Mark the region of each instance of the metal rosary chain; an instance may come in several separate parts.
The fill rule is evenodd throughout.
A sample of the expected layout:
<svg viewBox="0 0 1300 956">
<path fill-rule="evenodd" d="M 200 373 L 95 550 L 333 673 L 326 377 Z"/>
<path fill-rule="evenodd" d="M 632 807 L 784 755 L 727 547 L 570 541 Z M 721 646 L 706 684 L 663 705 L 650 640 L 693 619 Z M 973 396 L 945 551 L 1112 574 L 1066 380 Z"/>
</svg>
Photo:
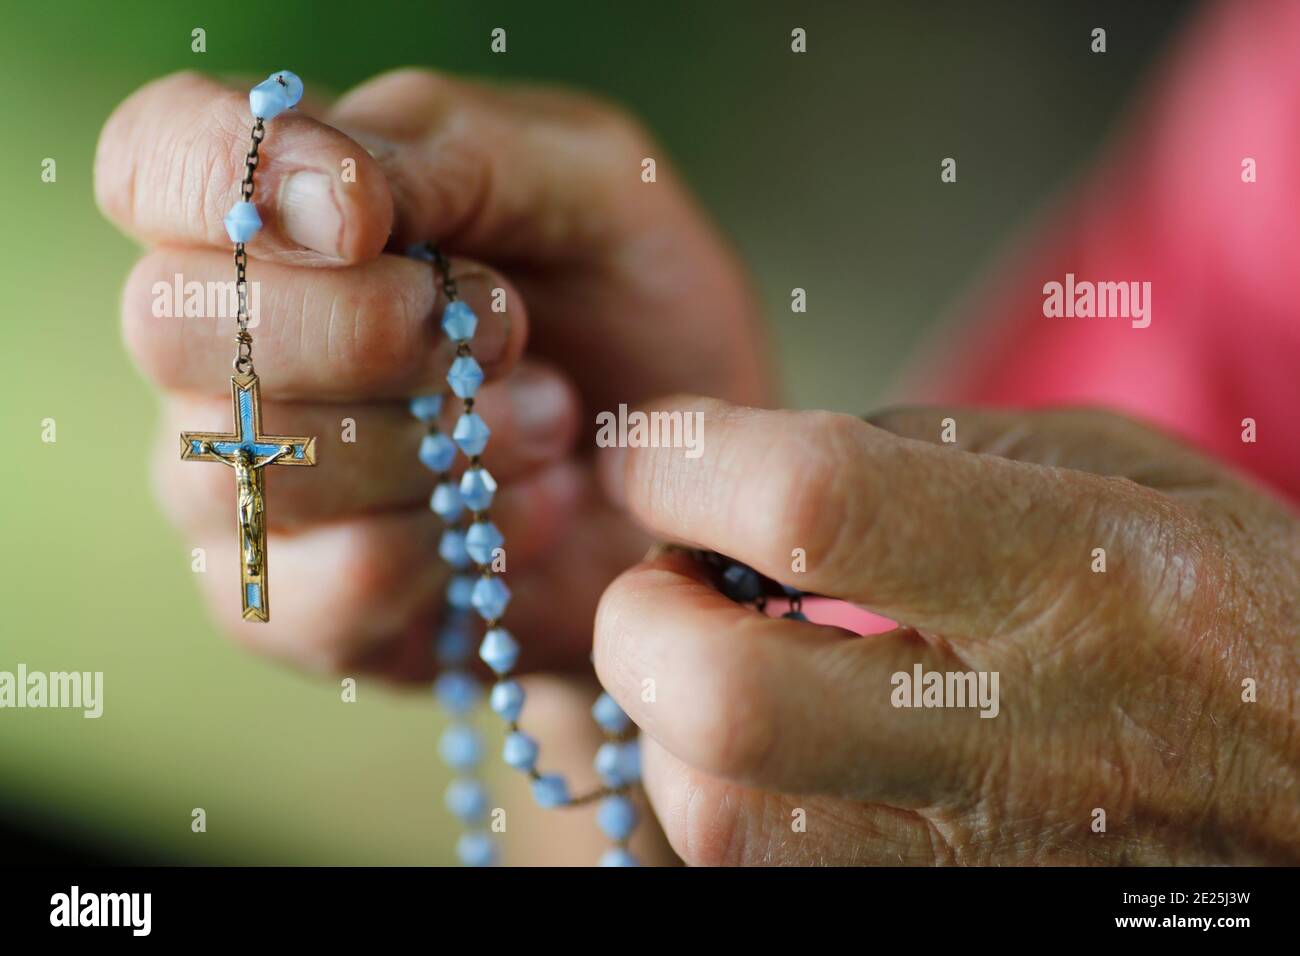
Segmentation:
<svg viewBox="0 0 1300 956">
<path fill-rule="evenodd" d="M 456 280 L 451 274 L 449 258 L 436 247 L 428 246 L 429 251 L 443 287 L 443 291 L 449 302 L 458 301 L 458 288 Z"/>
<path fill-rule="evenodd" d="M 252 350 L 252 335 L 248 330 L 249 318 L 247 281 L 246 276 L 247 256 L 244 242 L 235 244 L 234 259 L 236 274 L 236 288 L 238 300 L 237 317 L 237 354 L 233 364 L 237 373 L 253 374 Z M 241 199 L 251 203 L 254 192 L 254 174 L 259 162 L 259 147 L 265 135 L 264 119 L 256 118 L 251 135 L 251 145 L 245 159 L 245 170 L 241 186 Z"/>
</svg>

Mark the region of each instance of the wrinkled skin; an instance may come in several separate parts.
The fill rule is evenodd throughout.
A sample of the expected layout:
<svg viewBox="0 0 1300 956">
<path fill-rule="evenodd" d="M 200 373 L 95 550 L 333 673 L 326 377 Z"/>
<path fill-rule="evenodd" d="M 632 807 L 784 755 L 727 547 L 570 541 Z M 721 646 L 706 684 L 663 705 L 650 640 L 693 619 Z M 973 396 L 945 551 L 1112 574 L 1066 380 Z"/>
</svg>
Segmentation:
<svg viewBox="0 0 1300 956">
<path fill-rule="evenodd" d="M 649 533 L 722 551 L 790 584 L 867 605 L 909 626 L 861 640 L 816 625 L 768 620 L 726 601 L 679 555 L 627 571 L 602 598 L 595 658 L 604 683 L 646 731 L 646 787 L 676 852 L 688 862 L 976 863 L 1300 861 L 1296 515 L 1183 447 L 1130 423 L 1082 412 L 1011 416 L 955 411 L 959 448 L 937 445 L 941 413 L 916 410 L 879 417 L 875 427 L 828 413 L 763 413 L 707 402 L 706 455 L 686 470 L 673 451 L 633 450 L 606 469 L 607 489 L 645 528 L 619 516 L 600 495 L 585 447 L 593 412 L 705 385 L 720 398 L 759 405 L 772 399 L 746 278 L 645 133 L 614 108 L 571 93 L 486 87 L 410 69 L 372 79 L 332 107 L 311 103 L 270 123 L 256 182 L 264 230 L 248 247 L 265 323 L 253 331 L 268 427 L 320 436 L 322 469 L 268 475 L 269 558 L 277 581 L 277 618 L 267 626 L 241 623 L 228 476 L 175 461 L 175 434 L 183 428 L 226 427 L 233 323 L 154 319 L 154 282 L 230 280 L 229 242 L 220 222 L 237 193 L 249 127 L 245 94 L 188 73 L 162 79 L 124 101 L 105 127 L 96 159 L 96 196 L 110 219 L 151 246 L 126 285 L 122 325 L 131 355 L 166 397 L 155 482 L 169 515 L 227 573 L 202 576 L 218 618 L 241 643 L 312 671 L 368 670 L 403 679 L 430 676 L 429 632 L 446 578 L 435 547 L 440 525 L 425 505 L 433 480 L 414 459 L 421 431 L 403 399 L 439 388 L 453 351 L 436 327 L 440 298 L 429 267 L 394 255 L 415 240 L 434 240 L 450 253 L 463 296 L 481 318 L 474 351 L 488 376 L 478 406 L 495 431 L 485 461 L 502 485 L 492 512 L 510 547 L 511 626 L 526 648 L 524 665 L 574 668 L 585 662 L 591 617 L 602 587 L 643 552 Z M 929 670 L 998 670 L 1001 713 L 892 709 L 890 675 L 919 661 Z M 297 172 L 318 172 L 329 187 L 316 203 L 289 183 Z M 807 549 L 808 570 L 792 579 L 790 550 Z M 643 157 L 658 159 L 658 183 L 640 182 Z M 343 418 L 356 421 L 357 444 L 337 440 Z M 1107 572 L 1091 571 L 1095 547 L 1106 548 Z M 345 187 L 337 172 L 350 159 L 358 175 Z M 1095 808 L 1106 810 L 1106 833 L 1092 832 Z M 1256 681 L 1256 703 L 1242 702 L 1244 679 Z M 791 830 L 795 807 L 806 811 L 805 832 Z M 655 680 L 656 702 L 641 700 L 644 679 Z M 491 310 L 496 289 L 506 290 L 506 312 Z"/>
<path fill-rule="evenodd" d="M 646 732 L 646 790 L 673 847 L 688 863 L 1155 864 L 1300 862 L 1300 520 L 1286 506 L 1171 439 L 1111 414 L 1084 410 L 1023 414 L 915 409 L 884 413 L 871 424 L 829 413 L 762 412 L 708 400 L 680 399 L 666 405 L 705 412 L 705 454 L 693 463 L 673 449 L 632 449 L 608 456 L 607 484 L 643 524 L 664 538 L 726 553 L 785 583 L 869 607 L 909 626 L 859 639 L 834 628 L 767 617 L 724 599 L 691 558 L 673 551 L 623 574 L 602 599 L 596 631 L 596 664 L 603 683 Z M 968 709 L 898 709 L 891 706 L 891 675 L 920 662 L 927 671 L 998 671 L 1001 713 L 989 720 Z M 946 417 L 956 419 L 957 446 L 939 442 Z M 792 572 L 791 549 L 807 549 L 807 571 Z M 1094 572 L 1094 548 L 1106 549 L 1105 573 Z M 1096 808 L 1105 810 L 1105 833 L 1093 832 Z M 645 679 L 655 681 L 655 701 L 644 700 Z M 791 828 L 801 807 L 807 830 Z"/>
</svg>

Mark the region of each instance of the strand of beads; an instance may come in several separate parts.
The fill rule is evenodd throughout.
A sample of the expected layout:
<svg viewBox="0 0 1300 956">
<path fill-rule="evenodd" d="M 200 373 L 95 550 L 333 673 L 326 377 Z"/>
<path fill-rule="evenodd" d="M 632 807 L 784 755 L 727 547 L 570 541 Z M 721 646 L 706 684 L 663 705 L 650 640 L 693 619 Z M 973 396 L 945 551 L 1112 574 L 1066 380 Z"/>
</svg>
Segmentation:
<svg viewBox="0 0 1300 956">
<path fill-rule="evenodd" d="M 435 696 L 451 719 L 440 741 L 440 755 L 456 774 L 445 793 L 446 808 L 466 826 L 455 847 L 459 861 L 468 866 L 489 866 L 497 861 L 497 843 L 483 827 L 491 809 L 487 790 L 475 772 L 482 761 L 483 747 L 479 733 L 469 721 L 482 694 L 482 684 L 468 667 L 473 651 L 473 617 L 475 580 L 465 573 L 471 564 L 462 519 L 468 505 L 480 514 L 489 506 L 496 482 L 477 463 L 477 455 L 486 441 L 487 429 L 474 426 L 473 399 L 483 374 L 464 346 L 459 352 L 447 379 L 452 391 L 466 401 L 466 414 L 473 415 L 470 426 L 458 425 L 451 438 L 439 430 L 438 423 L 444 404 L 444 394 L 421 395 L 410 402 L 411 413 L 428 427 L 419 450 L 420 461 L 437 476 L 429 507 L 447 524 L 439 544 L 439 555 L 454 569 L 447 588 L 448 612 L 438 636 L 435 650 L 441 672 L 434 685 Z M 455 281 L 444 275 L 443 290 L 449 301 L 441 322 L 447 335 L 460 343 L 473 336 L 477 318 L 457 297 Z M 450 475 L 458 445 L 470 456 L 478 474 L 471 479 L 468 471 L 458 487 Z M 423 244 L 408 250 L 410 257 L 437 263 L 437 253 Z M 480 593 L 480 605 L 491 595 Z"/>
<path fill-rule="evenodd" d="M 445 255 L 426 243 L 408 249 L 408 255 L 435 265 L 447 302 L 442 319 L 443 330 L 458 347 L 446 381 L 463 406 L 450 440 L 437 431 L 436 420 L 441 411 L 441 396 L 428 396 L 412 402 L 412 411 L 431 425 L 419 456 L 438 477 L 430 507 L 447 522 L 438 553 L 454 570 L 447 589 L 448 618 L 439 642 L 439 660 L 446 670 L 437 683 L 439 697 L 457 719 L 443 737 L 442 755 L 460 771 L 476 766 L 481 754 L 481 739 L 463 719 L 478 695 L 477 683 L 463 667 L 469 644 L 466 620 L 472 608 L 486 624 L 478 655 L 496 675 L 489 705 L 508 724 L 502 757 L 506 764 L 529 775 L 534 799 L 545 808 L 580 806 L 599 800 L 597 823 L 616 845 L 601 858 L 602 865 L 633 866 L 637 863 L 626 847 L 637 822 L 637 810 L 628 792 L 639 778 L 639 750 L 629 718 L 608 695 L 602 694 L 593 706 L 593 716 L 608 738 L 594 761 L 603 786 L 574 798 L 563 776 L 537 770 L 539 743 L 519 728 L 526 693 L 517 681 L 508 678 L 519 657 L 518 644 L 501 623 L 511 595 L 504 581 L 504 539 L 488 515 L 497 485 L 480 460 L 491 431 L 473 407 L 484 374 L 472 354 L 471 343 L 478 319 L 459 298 Z M 480 784 L 469 799 L 470 781 L 458 778 L 448 792 L 448 807 L 468 823 L 468 813 L 486 813 L 487 801 Z M 495 846 L 485 834 L 470 831 L 462 837 L 457 850 L 464 863 L 484 863 L 495 859 Z M 457 486 L 449 475 L 457 447 L 467 457 L 467 467 Z M 467 572 L 473 563 L 478 578 Z"/>
<path fill-rule="evenodd" d="M 303 93 L 303 82 L 292 72 L 278 71 L 251 89 L 249 96 L 250 111 L 254 119 L 250 148 L 246 155 L 239 201 L 235 203 L 223 220 L 228 235 L 235 247 L 234 260 L 236 269 L 237 315 L 237 354 L 234 364 L 236 371 L 242 374 L 252 374 L 252 336 L 248 329 L 249 318 L 246 272 L 247 258 L 245 247 L 261 229 L 262 223 L 253 200 L 255 171 L 258 165 L 260 145 L 265 135 L 265 122 L 297 105 Z"/>
</svg>

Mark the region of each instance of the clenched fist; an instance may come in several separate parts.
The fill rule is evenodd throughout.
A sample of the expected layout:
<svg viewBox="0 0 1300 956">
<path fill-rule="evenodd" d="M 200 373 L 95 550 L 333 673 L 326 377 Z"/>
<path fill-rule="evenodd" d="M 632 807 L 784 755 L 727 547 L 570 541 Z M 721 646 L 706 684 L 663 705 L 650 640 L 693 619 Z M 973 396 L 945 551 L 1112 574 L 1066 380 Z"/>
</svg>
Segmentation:
<svg viewBox="0 0 1300 956">
<path fill-rule="evenodd" d="M 233 636 L 255 649 L 314 671 L 369 669 L 402 679 L 432 676 L 431 638 L 448 573 L 436 546 L 443 526 L 427 505 L 435 478 L 416 458 L 423 427 L 406 409 L 409 396 L 440 390 L 456 348 L 437 325 L 444 300 L 431 267 L 401 255 L 410 243 L 429 240 L 448 253 L 461 296 L 481 318 L 473 350 L 488 375 L 477 408 L 494 432 L 484 463 L 501 485 L 493 516 L 509 543 L 510 627 L 522 640 L 526 667 L 586 665 L 595 603 L 609 581 L 645 551 L 646 539 L 595 492 L 589 438 L 597 412 L 710 381 L 718 394 L 739 401 L 762 402 L 770 393 L 751 294 L 731 253 L 676 179 L 666 158 L 630 116 L 581 94 L 529 87 L 500 88 L 404 69 L 370 80 L 331 106 L 307 99 L 292 113 L 282 113 L 262 146 L 255 197 L 264 227 L 246 249 L 260 314 L 253 330 L 268 430 L 318 436 L 319 468 L 268 473 L 268 548 L 275 571 L 278 613 L 266 626 L 242 623 L 228 470 L 184 467 L 176 458 L 176 434 L 183 429 L 228 428 L 234 317 L 160 318 L 153 307 L 157 284 L 230 282 L 234 276 L 223 218 L 239 194 L 250 121 L 247 94 L 189 72 L 168 77 L 142 88 L 119 107 L 103 129 L 96 159 L 96 195 L 110 219 L 151 246 L 127 282 L 123 303 L 124 338 L 138 365 L 165 396 L 154 480 L 166 511 L 221 572 L 202 576 L 214 609 Z M 640 179 L 644 156 L 658 156 L 656 183 Z"/>
</svg>

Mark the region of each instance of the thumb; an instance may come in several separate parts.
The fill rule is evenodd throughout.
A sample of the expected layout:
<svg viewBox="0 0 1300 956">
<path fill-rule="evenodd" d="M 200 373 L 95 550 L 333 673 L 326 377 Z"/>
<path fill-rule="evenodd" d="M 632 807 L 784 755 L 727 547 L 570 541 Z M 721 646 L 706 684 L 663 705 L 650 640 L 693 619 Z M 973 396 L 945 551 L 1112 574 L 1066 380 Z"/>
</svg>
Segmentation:
<svg viewBox="0 0 1300 956">
<path fill-rule="evenodd" d="M 149 242 L 228 249 L 231 242 L 222 221 L 240 194 L 253 121 L 246 92 L 228 88 L 195 72 L 180 72 L 144 86 L 120 105 L 103 127 L 95 158 L 95 194 L 102 211 L 120 228 Z M 302 265 L 336 265 L 371 260 L 382 251 L 391 230 L 393 212 L 388 183 L 374 159 L 355 140 L 301 112 L 291 111 L 271 119 L 259 153 L 254 199 L 264 226 L 249 246 L 250 256 Z"/>
<path fill-rule="evenodd" d="M 378 76 L 345 95 L 329 114 L 329 120 L 365 144 L 382 167 L 395 201 L 394 243 L 400 246 L 423 240 L 453 244 L 462 254 L 536 260 L 606 250 L 611 236 L 636 225 L 648 200 L 638 178 L 641 149 L 635 126 L 611 108 L 577 94 L 550 91 L 494 89 L 421 69 L 403 69 Z"/>
</svg>

